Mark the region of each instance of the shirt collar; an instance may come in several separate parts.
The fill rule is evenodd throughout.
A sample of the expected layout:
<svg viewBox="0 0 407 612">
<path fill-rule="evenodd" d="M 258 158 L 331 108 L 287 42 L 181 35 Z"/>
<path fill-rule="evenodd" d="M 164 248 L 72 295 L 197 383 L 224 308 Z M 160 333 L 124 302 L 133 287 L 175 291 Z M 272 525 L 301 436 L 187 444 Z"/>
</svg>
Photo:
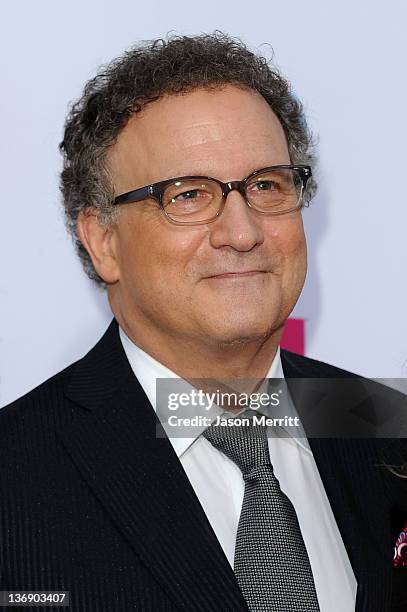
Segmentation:
<svg viewBox="0 0 407 612">
<path fill-rule="evenodd" d="M 119 325 L 119 334 L 125 352 L 131 367 L 155 411 L 157 414 L 156 378 L 162 378 L 179 379 L 180 377 L 175 373 L 142 349 L 130 339 Z M 200 430 L 194 427 L 194 437 L 173 437 L 167 434 L 178 457 L 182 455 L 207 427 L 203 426 Z M 272 362 L 265 378 L 270 379 L 284 379 L 284 375 L 281 362 L 280 347 L 278 347 L 276 354 Z M 282 435 L 293 439 L 296 443 L 307 451 L 311 452 L 308 442 L 304 432 L 301 427 L 297 429 L 296 436 L 293 435 L 293 430 L 282 427 L 284 431 Z M 287 402 L 285 405 L 285 412 L 294 417 L 298 415 L 289 394 L 287 394 Z M 260 407 L 258 411 L 269 416 L 266 410 Z M 218 409 L 219 414 L 223 413 L 223 410 Z M 284 389 L 288 390 L 286 384 Z"/>
</svg>

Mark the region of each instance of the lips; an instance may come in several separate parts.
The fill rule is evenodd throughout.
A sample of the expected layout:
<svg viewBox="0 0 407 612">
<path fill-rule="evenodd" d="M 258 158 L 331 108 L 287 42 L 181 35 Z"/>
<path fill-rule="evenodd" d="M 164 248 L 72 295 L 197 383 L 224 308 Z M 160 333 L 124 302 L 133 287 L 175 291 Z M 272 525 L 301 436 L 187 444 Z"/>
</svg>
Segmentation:
<svg viewBox="0 0 407 612">
<path fill-rule="evenodd" d="M 267 272 L 264 270 L 251 270 L 247 271 L 239 271 L 222 273 L 217 275 L 214 275 L 207 278 L 215 278 L 219 279 L 224 278 L 229 278 L 248 277 L 253 276 L 259 274 L 263 274 Z"/>
</svg>

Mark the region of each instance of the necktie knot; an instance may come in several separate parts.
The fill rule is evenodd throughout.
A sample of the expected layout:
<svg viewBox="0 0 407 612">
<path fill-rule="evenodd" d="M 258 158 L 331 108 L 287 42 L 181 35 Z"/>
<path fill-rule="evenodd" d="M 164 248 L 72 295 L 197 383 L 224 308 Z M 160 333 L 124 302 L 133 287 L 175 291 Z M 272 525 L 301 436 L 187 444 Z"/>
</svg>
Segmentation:
<svg viewBox="0 0 407 612">
<path fill-rule="evenodd" d="M 251 478 L 263 467 L 271 468 L 266 430 L 264 426 L 256 422 L 256 413 L 252 410 L 248 410 L 241 414 L 237 417 L 229 417 L 225 420 L 228 424 L 221 424 L 222 420 L 213 424 L 206 430 L 202 434 L 213 446 L 222 452 L 232 460 L 240 469 L 244 478 Z M 236 423 L 230 423 L 230 418 Z"/>
</svg>

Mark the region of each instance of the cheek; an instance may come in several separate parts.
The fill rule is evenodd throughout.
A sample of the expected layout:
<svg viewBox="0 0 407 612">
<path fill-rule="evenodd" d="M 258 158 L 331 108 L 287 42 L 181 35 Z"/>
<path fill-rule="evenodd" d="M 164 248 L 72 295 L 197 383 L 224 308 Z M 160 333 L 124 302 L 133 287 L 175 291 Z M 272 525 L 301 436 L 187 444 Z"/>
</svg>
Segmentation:
<svg viewBox="0 0 407 612">
<path fill-rule="evenodd" d="M 172 225 L 160 217 L 150 219 L 142 219 L 143 223 L 129 223 L 124 226 L 120 248 L 120 262 L 124 277 L 135 286 L 147 286 L 162 294 L 170 293 L 175 284 L 179 285 L 187 281 L 188 266 L 198 251 L 204 237 L 204 232 Z M 142 232 L 139 227 L 143 227 Z"/>
<path fill-rule="evenodd" d="M 305 281 L 307 269 L 307 251 L 305 235 L 301 218 L 285 219 L 281 218 L 281 222 L 271 225 L 269 234 L 270 238 L 270 250 L 277 256 L 278 264 L 276 271 L 280 281 L 283 301 L 290 304 L 298 299 Z"/>
<path fill-rule="evenodd" d="M 300 268 L 306 268 L 307 262 L 307 249 L 305 236 L 302 227 L 297 227 L 297 231 L 293 232 L 287 240 L 285 244 L 285 251 L 287 259 L 292 259 L 293 263 L 296 262 Z"/>
<path fill-rule="evenodd" d="M 300 268 L 306 267 L 307 261 L 307 252 L 305 235 L 301 216 L 294 216 L 296 217 L 286 218 L 281 217 L 274 220 L 270 220 L 266 232 L 270 251 L 278 253 L 285 266 L 292 268 L 293 273 L 297 267 Z"/>
</svg>

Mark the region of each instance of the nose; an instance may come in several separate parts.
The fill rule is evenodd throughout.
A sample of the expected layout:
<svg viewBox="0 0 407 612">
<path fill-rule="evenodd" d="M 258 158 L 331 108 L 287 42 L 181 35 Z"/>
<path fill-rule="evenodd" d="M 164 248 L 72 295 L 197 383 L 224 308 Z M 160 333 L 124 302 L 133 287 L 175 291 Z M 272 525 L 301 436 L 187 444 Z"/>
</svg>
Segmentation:
<svg viewBox="0 0 407 612">
<path fill-rule="evenodd" d="M 255 246 L 264 242 L 264 234 L 261 221 L 261 216 L 253 210 L 249 208 L 242 194 L 238 190 L 233 190 L 227 195 L 223 210 L 220 216 L 212 223 L 208 226 L 210 229 L 210 242 L 214 248 L 219 248 L 225 246 L 229 246 L 238 251 L 250 251 Z"/>
</svg>

